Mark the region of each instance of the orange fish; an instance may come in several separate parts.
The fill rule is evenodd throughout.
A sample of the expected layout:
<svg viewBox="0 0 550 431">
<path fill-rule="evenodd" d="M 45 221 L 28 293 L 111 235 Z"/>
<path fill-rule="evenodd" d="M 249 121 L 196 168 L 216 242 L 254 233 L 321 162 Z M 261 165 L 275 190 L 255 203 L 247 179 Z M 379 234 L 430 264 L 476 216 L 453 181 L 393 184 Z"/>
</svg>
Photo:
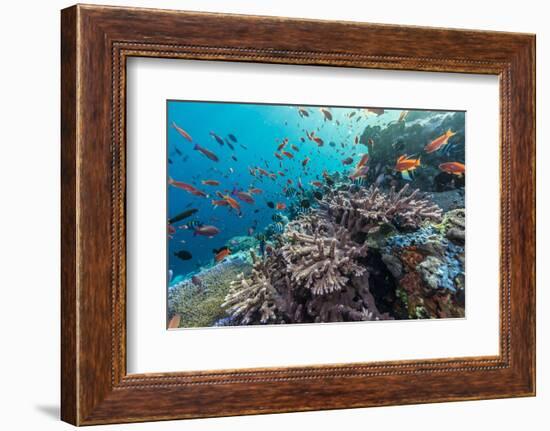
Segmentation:
<svg viewBox="0 0 550 431">
<path fill-rule="evenodd" d="M 465 166 L 463 163 L 457 162 L 447 162 L 439 165 L 439 169 L 447 173 L 462 176 L 465 172 Z"/>
<path fill-rule="evenodd" d="M 314 181 L 312 182 L 311 183 L 311 184 L 317 187 L 321 187 L 324 185 L 319 181 Z"/>
<path fill-rule="evenodd" d="M 357 165 L 356 168 L 360 168 L 364 166 L 368 163 L 369 159 L 369 154 L 364 154 Z"/>
<path fill-rule="evenodd" d="M 200 182 L 204 185 L 217 186 L 220 184 L 219 181 L 215 180 L 203 180 Z"/>
<path fill-rule="evenodd" d="M 231 254 L 231 252 L 229 248 L 225 247 L 218 250 L 214 250 L 215 254 L 215 261 L 218 262 L 222 261 L 224 258 Z"/>
<path fill-rule="evenodd" d="M 262 175 L 267 176 L 269 176 L 269 173 L 265 170 L 261 168 L 257 168 L 258 172 Z"/>
<path fill-rule="evenodd" d="M 396 164 L 394 169 L 399 172 L 408 171 L 416 169 L 420 164 L 420 158 L 416 159 L 409 158 L 405 155 L 402 155 L 397 159 Z"/>
<path fill-rule="evenodd" d="M 216 207 L 221 206 L 226 206 L 230 204 L 224 199 L 220 200 L 211 200 L 212 206 Z"/>
<path fill-rule="evenodd" d="M 179 188 L 188 192 L 194 195 L 203 197 L 207 197 L 207 194 L 199 190 L 193 186 L 189 184 L 182 182 L 174 180 L 170 177 L 168 181 L 169 184 L 175 187 Z"/>
<path fill-rule="evenodd" d="M 181 315 L 179 314 L 175 314 L 170 320 L 168 324 L 168 329 L 172 329 L 179 328 L 180 323 L 181 319 Z"/>
<path fill-rule="evenodd" d="M 194 186 L 191 185 L 183 182 L 177 181 L 169 177 L 168 182 L 169 184 L 186 191 L 189 191 L 194 189 Z"/>
<path fill-rule="evenodd" d="M 278 210 L 282 210 L 286 209 L 286 204 L 281 202 L 278 202 L 276 205 L 276 209 Z"/>
<path fill-rule="evenodd" d="M 276 172 L 281 176 L 283 176 L 284 178 L 285 174 L 281 171 Z"/>
<path fill-rule="evenodd" d="M 234 199 L 231 197 L 227 195 L 224 195 L 224 198 L 231 207 L 236 210 L 240 212 L 241 208 L 239 203 Z"/>
<path fill-rule="evenodd" d="M 287 151 L 283 151 L 282 154 L 283 154 L 287 157 L 291 159 L 294 158 L 293 154 Z"/>
<path fill-rule="evenodd" d="M 250 193 L 255 194 L 260 194 L 264 192 L 261 189 L 257 188 L 250 188 L 249 191 Z"/>
<path fill-rule="evenodd" d="M 319 147 L 322 146 L 323 146 L 324 142 L 322 139 L 316 136 L 314 136 L 313 139 L 313 141 L 317 143 Z"/>
<path fill-rule="evenodd" d="M 425 146 L 424 150 L 428 153 L 430 153 L 434 152 L 438 150 L 443 146 L 447 144 L 450 137 L 454 136 L 457 132 L 452 132 L 449 128 L 444 134 L 438 137 Z"/>
<path fill-rule="evenodd" d="M 284 141 L 277 147 L 277 151 L 280 151 L 286 146 L 287 142 L 288 141 Z"/>
<path fill-rule="evenodd" d="M 186 131 L 181 128 L 174 122 L 173 121 L 172 125 L 180 135 L 181 135 L 186 139 L 191 142 L 192 142 L 192 138 Z"/>
<path fill-rule="evenodd" d="M 283 158 L 279 153 L 275 152 L 274 154 L 276 158 L 278 158 L 280 160 L 284 159 Z"/>
</svg>

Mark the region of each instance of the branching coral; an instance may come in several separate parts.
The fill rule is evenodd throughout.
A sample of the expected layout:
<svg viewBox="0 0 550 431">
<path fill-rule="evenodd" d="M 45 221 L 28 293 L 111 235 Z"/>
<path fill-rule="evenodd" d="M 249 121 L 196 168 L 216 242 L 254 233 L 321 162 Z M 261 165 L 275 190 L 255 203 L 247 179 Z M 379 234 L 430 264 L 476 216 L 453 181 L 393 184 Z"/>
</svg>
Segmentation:
<svg viewBox="0 0 550 431">
<path fill-rule="evenodd" d="M 251 277 L 241 276 L 234 282 L 224 304 L 229 314 L 242 324 L 275 322 L 282 323 L 351 321 L 389 319 L 389 315 L 380 313 L 368 288 L 368 273 L 366 267 L 359 260 L 367 255 L 367 246 L 358 244 L 351 240 L 349 233 L 343 228 L 313 215 L 305 215 L 290 223 L 281 237 L 281 247 L 261 260 L 254 256 L 254 268 Z"/>
<path fill-rule="evenodd" d="M 393 187 L 388 194 L 382 192 L 376 187 L 371 187 L 367 189 L 360 189 L 354 192 L 346 191 L 338 191 L 326 197 L 321 203 L 321 207 L 329 217 L 353 234 L 360 232 L 366 233 L 372 228 L 381 224 L 390 223 L 400 229 L 417 229 L 425 220 L 436 221 L 441 221 L 442 210 L 417 189 L 408 194 L 409 185 L 405 185 L 398 193 Z"/>
<path fill-rule="evenodd" d="M 248 324 L 257 319 L 262 323 L 274 322 L 277 318 L 275 301 L 277 293 L 270 281 L 265 262 L 259 260 L 252 251 L 252 258 L 254 262 L 254 267 L 249 278 L 245 277 L 243 273 L 239 274 L 236 281 L 231 282 L 230 291 L 226 297 L 222 307 L 227 308 L 228 313 L 234 318 L 239 319 L 242 324 Z"/>
<path fill-rule="evenodd" d="M 281 248 L 282 255 L 288 265 L 288 269 L 291 280 L 296 284 L 295 288 L 303 287 L 311 290 L 314 295 L 325 295 L 342 289 L 348 282 L 350 276 L 361 276 L 367 269 L 357 262 L 357 258 L 366 256 L 367 245 L 359 245 L 351 240 L 350 235 L 345 229 L 331 224 L 324 223 L 314 227 L 310 217 L 308 223 L 301 219 L 298 223 L 294 222 L 289 225 L 283 236 L 287 243 Z M 304 225 L 310 227 L 308 233 L 304 232 Z"/>
<path fill-rule="evenodd" d="M 241 324 L 354 321 L 392 319 L 389 315 L 379 311 L 369 287 L 369 271 L 367 265 L 367 243 L 364 236 L 356 233 L 368 233 L 386 223 L 401 229 L 418 228 L 425 220 L 440 220 L 442 211 L 416 190 L 409 194 L 407 185 L 398 192 L 392 189 L 387 195 L 376 188 L 357 191 L 339 190 L 323 198 L 319 209 L 309 214 L 304 214 L 287 224 L 279 237 L 279 245 L 260 260 L 253 254 L 254 266 L 251 277 L 241 275 L 233 283 L 223 305 L 230 316 Z"/>
</svg>

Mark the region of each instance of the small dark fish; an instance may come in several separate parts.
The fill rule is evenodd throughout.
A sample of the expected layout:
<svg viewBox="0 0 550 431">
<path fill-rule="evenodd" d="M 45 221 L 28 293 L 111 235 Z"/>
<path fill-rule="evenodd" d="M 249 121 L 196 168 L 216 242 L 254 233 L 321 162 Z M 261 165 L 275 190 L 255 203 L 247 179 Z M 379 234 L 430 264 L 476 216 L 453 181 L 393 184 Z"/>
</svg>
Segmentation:
<svg viewBox="0 0 550 431">
<path fill-rule="evenodd" d="M 254 212 L 254 213 L 258 213 L 259 211 L 259 209 L 255 209 Z"/>
<path fill-rule="evenodd" d="M 192 259 L 192 254 L 189 252 L 185 250 L 181 250 L 177 252 L 174 252 L 174 255 L 180 259 L 186 261 L 184 260 L 188 260 Z"/>
<path fill-rule="evenodd" d="M 270 208 L 274 209 L 275 207 L 275 206 L 274 202 L 270 201 L 268 203 L 267 201 L 267 206 Z"/>
<path fill-rule="evenodd" d="M 245 145 L 241 144 L 240 145 L 241 147 L 246 150 L 248 149 Z"/>
<path fill-rule="evenodd" d="M 230 141 L 226 138 L 225 137 L 224 141 L 227 146 L 232 150 L 234 150 L 234 147 Z"/>
<path fill-rule="evenodd" d="M 169 223 L 172 224 L 176 223 L 182 220 L 191 216 L 197 212 L 198 212 L 198 209 L 193 208 L 182 212 L 173 217 L 168 220 Z"/>
<path fill-rule="evenodd" d="M 231 158 L 235 161 L 237 162 L 239 160 L 235 157 L 237 156 L 232 155 Z"/>
<path fill-rule="evenodd" d="M 259 245 L 260 255 L 263 257 L 265 253 L 266 242 L 265 239 L 261 239 Z"/>
<path fill-rule="evenodd" d="M 331 113 L 328 109 L 324 108 L 320 108 L 320 112 L 322 113 L 324 117 L 324 121 L 332 121 L 333 118 Z"/>
<path fill-rule="evenodd" d="M 173 164 L 173 162 L 169 157 L 168 160 L 169 164 Z"/>
<path fill-rule="evenodd" d="M 329 146 L 334 147 L 336 146 L 335 142 L 331 141 L 329 142 Z"/>
<path fill-rule="evenodd" d="M 353 158 L 349 157 L 347 158 L 346 158 L 342 160 L 342 164 L 347 165 L 351 165 L 353 162 Z"/>
<path fill-rule="evenodd" d="M 224 145 L 224 141 L 220 136 L 215 133 L 211 131 L 210 130 L 210 134 L 219 144 L 219 145 L 223 146 Z"/>
<path fill-rule="evenodd" d="M 383 115 L 385 112 L 385 110 L 380 108 L 366 108 L 367 112 L 373 113 L 377 115 L 378 116 Z"/>
<path fill-rule="evenodd" d="M 298 112 L 299 114 L 302 118 L 305 117 L 309 117 L 309 114 L 307 110 L 303 108 L 298 108 Z"/>
<path fill-rule="evenodd" d="M 238 142 L 236 137 L 232 134 L 228 134 L 229 139 L 235 143 L 237 143 Z"/>
<path fill-rule="evenodd" d="M 318 191 L 314 191 L 316 192 L 313 192 L 314 197 L 319 200 L 321 200 L 323 196 L 324 195 L 320 192 Z"/>
<path fill-rule="evenodd" d="M 356 111 L 352 112 L 349 114 L 349 118 L 351 118 L 357 113 L 355 112 Z"/>
<path fill-rule="evenodd" d="M 310 201 L 307 199 L 305 199 L 300 202 L 300 206 L 303 208 L 309 208 L 310 206 Z"/>
<path fill-rule="evenodd" d="M 194 150 L 198 151 L 209 159 L 215 162 L 218 162 L 219 160 L 218 156 L 216 154 L 209 150 L 195 143 Z"/>
<path fill-rule="evenodd" d="M 177 148 L 175 148 L 175 152 L 180 156 L 182 156 L 182 152 Z"/>
<path fill-rule="evenodd" d="M 303 144 L 305 141 L 306 140 L 302 137 L 300 137 L 300 140 Z"/>
</svg>

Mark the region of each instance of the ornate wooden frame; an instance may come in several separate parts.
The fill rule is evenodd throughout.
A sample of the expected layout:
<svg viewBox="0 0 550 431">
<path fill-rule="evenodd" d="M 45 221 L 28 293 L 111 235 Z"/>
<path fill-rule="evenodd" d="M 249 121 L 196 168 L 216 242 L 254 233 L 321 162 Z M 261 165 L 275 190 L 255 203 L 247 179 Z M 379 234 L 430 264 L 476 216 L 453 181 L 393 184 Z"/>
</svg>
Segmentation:
<svg viewBox="0 0 550 431">
<path fill-rule="evenodd" d="M 231 15 L 78 5 L 62 11 L 61 43 L 62 47 L 62 384 L 61 419 L 77 425 L 374 406 L 535 395 L 535 35 Z M 257 369 L 127 375 L 125 363 L 125 144 L 125 64 L 129 56 L 340 66 L 366 68 L 494 74 L 500 76 L 501 158 L 501 204 L 500 355 L 492 357 L 466 357 L 429 360 Z"/>
</svg>

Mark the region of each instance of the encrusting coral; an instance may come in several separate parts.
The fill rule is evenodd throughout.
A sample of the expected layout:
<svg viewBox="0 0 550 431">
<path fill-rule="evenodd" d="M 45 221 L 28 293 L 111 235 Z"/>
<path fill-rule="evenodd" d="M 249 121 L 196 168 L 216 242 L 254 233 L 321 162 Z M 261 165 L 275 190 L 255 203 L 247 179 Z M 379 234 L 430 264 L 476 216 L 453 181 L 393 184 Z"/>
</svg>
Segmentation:
<svg viewBox="0 0 550 431">
<path fill-rule="evenodd" d="M 441 209 L 416 190 L 409 194 L 407 185 L 397 193 L 393 188 L 386 194 L 375 188 L 359 191 L 339 190 L 324 197 L 320 202 L 320 208 L 289 223 L 278 239 L 278 248 L 271 247 L 262 259 L 253 254 L 254 268 L 251 275 L 247 277 L 241 274 L 233 283 L 223 305 L 232 319 L 241 324 L 355 321 L 392 319 L 390 315 L 379 311 L 374 297 L 369 288 L 369 272 L 366 260 L 368 254 L 367 237 L 370 230 L 384 224 L 391 224 L 396 228 L 405 230 L 418 228 L 426 221 L 441 221 Z M 367 234 L 358 237 L 358 233 Z"/>
</svg>

